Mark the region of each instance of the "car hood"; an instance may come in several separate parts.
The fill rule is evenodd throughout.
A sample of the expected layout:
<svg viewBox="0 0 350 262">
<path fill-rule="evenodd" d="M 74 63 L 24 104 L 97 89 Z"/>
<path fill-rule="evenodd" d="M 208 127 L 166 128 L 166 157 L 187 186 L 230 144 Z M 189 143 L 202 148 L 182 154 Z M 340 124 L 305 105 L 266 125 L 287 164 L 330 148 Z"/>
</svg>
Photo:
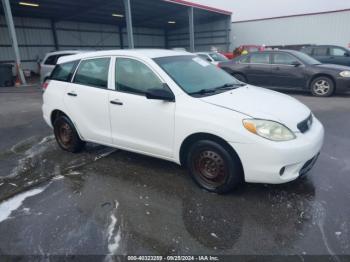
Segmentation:
<svg viewBox="0 0 350 262">
<path fill-rule="evenodd" d="M 348 66 L 339 65 L 333 64 L 318 64 L 320 65 L 316 65 L 316 67 L 319 67 L 327 69 L 331 69 L 337 71 L 350 71 L 350 67 Z"/>
<path fill-rule="evenodd" d="M 244 114 L 248 117 L 271 120 L 282 123 L 293 131 L 298 132 L 298 131 L 297 124 L 306 119 L 311 113 L 310 109 L 300 102 L 290 96 L 262 88 L 249 85 L 246 86 L 211 96 L 201 98 L 201 100 L 207 103 Z"/>
</svg>

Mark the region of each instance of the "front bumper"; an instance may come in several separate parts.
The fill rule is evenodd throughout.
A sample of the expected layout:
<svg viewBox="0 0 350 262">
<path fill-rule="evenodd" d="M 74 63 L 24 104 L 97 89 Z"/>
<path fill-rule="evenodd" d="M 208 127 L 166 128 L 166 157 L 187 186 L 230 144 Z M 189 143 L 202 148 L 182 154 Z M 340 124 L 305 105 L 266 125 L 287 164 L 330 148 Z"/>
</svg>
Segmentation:
<svg viewBox="0 0 350 262">
<path fill-rule="evenodd" d="M 243 144 L 237 143 L 230 143 L 239 156 L 241 160 L 244 171 L 245 179 L 246 182 L 257 183 L 279 184 L 288 182 L 296 179 L 310 170 L 315 163 L 322 146 L 324 138 L 324 129 L 321 123 L 315 118 L 312 127 L 305 133 L 296 133 L 297 138 L 293 140 L 284 142 L 274 142 L 262 138 L 260 143 Z"/>
<path fill-rule="evenodd" d="M 336 91 L 350 91 L 350 78 L 341 77 L 337 77 L 339 78 L 336 78 Z"/>
</svg>

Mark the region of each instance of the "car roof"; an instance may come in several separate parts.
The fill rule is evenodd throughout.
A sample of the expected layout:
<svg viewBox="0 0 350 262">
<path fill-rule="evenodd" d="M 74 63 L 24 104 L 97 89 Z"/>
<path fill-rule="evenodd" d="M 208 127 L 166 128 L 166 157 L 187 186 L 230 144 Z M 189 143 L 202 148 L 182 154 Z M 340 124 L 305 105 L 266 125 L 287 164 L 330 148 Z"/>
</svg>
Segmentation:
<svg viewBox="0 0 350 262">
<path fill-rule="evenodd" d="M 81 59 L 96 57 L 105 56 L 119 56 L 117 55 L 126 56 L 131 56 L 141 58 L 154 58 L 174 56 L 187 55 L 192 55 L 194 54 L 184 51 L 178 51 L 163 49 L 123 49 L 121 50 L 111 50 L 97 51 L 80 53 L 75 55 L 68 56 L 64 56 L 59 58 L 58 63 L 61 63 L 73 61 Z"/>
<path fill-rule="evenodd" d="M 258 51 L 250 52 L 249 54 L 265 53 L 276 53 L 281 52 L 293 54 L 297 54 L 301 52 L 299 51 L 287 49 L 280 49 L 278 50 L 270 50 Z"/>
<path fill-rule="evenodd" d="M 322 47 L 333 47 L 344 48 L 346 47 L 335 45 L 312 45 L 310 46 L 306 46 L 302 48 L 304 48 L 311 47 L 309 48 Z"/>
</svg>

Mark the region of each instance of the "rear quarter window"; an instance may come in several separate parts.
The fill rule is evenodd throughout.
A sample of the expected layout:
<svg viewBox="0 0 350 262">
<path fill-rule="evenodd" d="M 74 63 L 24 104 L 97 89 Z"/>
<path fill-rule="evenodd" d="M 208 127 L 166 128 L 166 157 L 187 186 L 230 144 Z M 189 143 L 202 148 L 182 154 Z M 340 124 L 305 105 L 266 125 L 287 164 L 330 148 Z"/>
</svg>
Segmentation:
<svg viewBox="0 0 350 262">
<path fill-rule="evenodd" d="M 73 61 L 67 63 L 57 64 L 52 73 L 50 77 L 50 79 L 60 81 L 66 81 L 66 82 L 70 81 L 74 72 L 74 70 L 78 62 L 79 61 Z"/>
</svg>

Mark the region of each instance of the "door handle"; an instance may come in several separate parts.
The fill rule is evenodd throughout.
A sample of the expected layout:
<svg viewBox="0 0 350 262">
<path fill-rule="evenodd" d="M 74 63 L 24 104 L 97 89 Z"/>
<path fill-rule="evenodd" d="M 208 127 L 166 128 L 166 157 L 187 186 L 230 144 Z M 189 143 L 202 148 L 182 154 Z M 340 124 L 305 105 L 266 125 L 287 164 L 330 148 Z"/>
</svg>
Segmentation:
<svg viewBox="0 0 350 262">
<path fill-rule="evenodd" d="M 74 92 L 68 92 L 67 95 L 75 97 L 78 95 Z"/>
<path fill-rule="evenodd" d="M 110 103 L 114 105 L 121 105 L 119 106 L 123 105 L 123 101 L 122 103 L 119 99 L 114 99 L 116 100 L 111 100 Z"/>
</svg>

